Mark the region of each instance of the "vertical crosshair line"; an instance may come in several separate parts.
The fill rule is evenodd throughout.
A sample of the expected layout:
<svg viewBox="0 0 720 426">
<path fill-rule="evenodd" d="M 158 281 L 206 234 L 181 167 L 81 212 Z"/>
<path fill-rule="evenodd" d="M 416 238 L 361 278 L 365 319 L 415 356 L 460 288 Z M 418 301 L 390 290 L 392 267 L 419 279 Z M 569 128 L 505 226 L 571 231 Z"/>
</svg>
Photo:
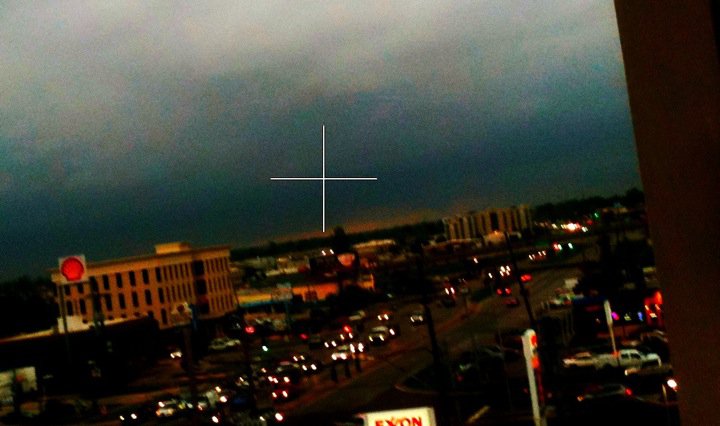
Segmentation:
<svg viewBox="0 0 720 426">
<path fill-rule="evenodd" d="M 322 127 L 322 201 L 323 217 L 322 232 L 325 232 L 326 227 L 325 218 L 325 186 L 326 182 L 325 159 L 325 124 Z"/>
<path fill-rule="evenodd" d="M 325 216 L 326 210 L 325 202 L 326 182 L 328 180 L 339 181 L 343 180 L 350 181 L 366 181 L 364 180 L 377 181 L 376 177 L 326 177 L 325 150 L 325 125 L 322 125 L 322 177 L 271 177 L 270 181 L 313 181 L 322 180 L 322 214 L 323 212 L 322 232 L 325 232 L 326 226 L 326 220 Z"/>
</svg>

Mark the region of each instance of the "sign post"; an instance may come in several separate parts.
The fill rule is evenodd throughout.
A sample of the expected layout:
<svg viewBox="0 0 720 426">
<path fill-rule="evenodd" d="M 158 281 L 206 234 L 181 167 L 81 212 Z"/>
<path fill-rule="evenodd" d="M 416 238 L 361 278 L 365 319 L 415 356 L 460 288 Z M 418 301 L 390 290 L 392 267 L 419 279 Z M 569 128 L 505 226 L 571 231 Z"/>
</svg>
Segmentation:
<svg viewBox="0 0 720 426">
<path fill-rule="evenodd" d="M 539 357 L 537 351 L 537 336 L 534 330 L 528 328 L 522 336 L 523 351 L 526 363 L 526 368 L 529 386 L 528 389 L 530 394 L 533 417 L 535 426 L 546 426 L 546 421 L 544 417 L 541 413 L 540 405 L 540 401 L 535 371 L 540 369 Z"/>
<path fill-rule="evenodd" d="M 64 296 L 65 292 L 64 287 L 71 284 L 78 283 L 81 285 L 86 281 L 87 269 L 86 260 L 84 254 L 61 257 L 58 260 L 59 269 L 61 277 L 58 283 L 58 289 L 61 319 L 68 363 L 68 368 L 72 368 L 72 359 L 68 332 L 67 315 L 67 309 Z"/>
<path fill-rule="evenodd" d="M 612 344 L 613 354 L 615 356 L 617 356 L 617 350 L 614 332 L 612 313 L 609 301 L 605 300 L 603 304 L 606 320 Z"/>
</svg>

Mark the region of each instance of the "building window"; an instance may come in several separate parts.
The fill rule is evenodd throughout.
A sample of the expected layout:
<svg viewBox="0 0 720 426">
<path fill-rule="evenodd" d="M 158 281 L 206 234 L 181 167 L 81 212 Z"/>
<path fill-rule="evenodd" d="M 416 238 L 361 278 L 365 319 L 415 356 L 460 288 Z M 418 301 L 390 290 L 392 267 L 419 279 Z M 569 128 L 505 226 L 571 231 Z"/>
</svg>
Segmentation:
<svg viewBox="0 0 720 426">
<path fill-rule="evenodd" d="M 77 289 L 78 293 L 83 294 L 84 292 L 84 287 L 82 283 L 78 283 L 80 284 L 77 284 Z"/>
<path fill-rule="evenodd" d="M 137 308 L 139 305 L 138 296 L 136 292 L 132 292 L 131 296 L 132 298 L 132 303 L 133 307 Z"/>
<path fill-rule="evenodd" d="M 196 281 L 195 290 L 196 290 L 196 294 L 200 295 L 204 295 L 207 294 L 207 284 L 205 280 L 201 279 Z"/>
<path fill-rule="evenodd" d="M 164 303 L 164 292 L 162 288 L 158 289 L 158 295 L 159 303 Z"/>
<path fill-rule="evenodd" d="M 145 284 L 149 284 L 149 277 L 148 270 L 146 269 L 142 269 L 142 275 L 143 283 Z"/>
<path fill-rule="evenodd" d="M 116 281 L 117 285 L 117 288 L 121 288 L 123 287 L 123 283 L 122 274 L 120 273 L 116 273 L 115 276 Z"/>
<path fill-rule="evenodd" d="M 86 304 L 84 299 L 80 299 L 79 304 L 80 309 L 80 313 L 83 315 L 85 315 L 87 310 L 86 309 Z"/>
<path fill-rule="evenodd" d="M 162 278 L 161 271 L 159 267 L 157 267 L 155 268 L 156 282 L 160 283 L 161 281 L 162 283 Z"/>
<path fill-rule="evenodd" d="M 125 309 L 126 307 L 125 299 L 124 294 L 119 294 L 118 296 L 118 300 L 119 308 L 121 309 Z"/>
<path fill-rule="evenodd" d="M 146 289 L 145 292 L 145 301 L 148 306 L 152 305 L 152 298 L 151 291 L 148 289 Z"/>
<path fill-rule="evenodd" d="M 199 260 L 198 261 L 194 261 L 192 264 L 192 272 L 194 276 L 200 276 L 205 274 L 205 267 L 203 261 Z"/>
<path fill-rule="evenodd" d="M 129 281 L 131 286 L 134 287 L 136 286 L 136 282 L 135 271 L 129 271 Z"/>
<path fill-rule="evenodd" d="M 94 293 L 98 293 L 99 289 L 97 281 L 94 277 L 91 277 L 90 282 L 91 292 Z"/>
<path fill-rule="evenodd" d="M 177 264 L 175 265 L 173 265 L 173 278 L 175 279 L 179 278 L 179 269 Z"/>
<path fill-rule="evenodd" d="M 163 325 L 167 325 L 167 313 L 165 309 L 163 308 L 161 311 L 161 317 L 162 323 Z"/>
<path fill-rule="evenodd" d="M 496 212 L 491 212 L 490 215 L 490 221 L 491 231 L 495 231 L 499 230 L 499 225 L 498 216 Z"/>
<path fill-rule="evenodd" d="M 149 318 L 154 319 L 154 313 L 151 311 L 147 311 L 147 314 Z"/>
<path fill-rule="evenodd" d="M 73 307 L 71 301 L 67 301 L 66 304 L 66 315 L 71 316 L 73 315 Z"/>
<path fill-rule="evenodd" d="M 113 310 L 112 309 L 112 300 L 111 295 L 106 295 L 104 296 L 105 300 L 106 310 L 109 311 Z"/>
</svg>

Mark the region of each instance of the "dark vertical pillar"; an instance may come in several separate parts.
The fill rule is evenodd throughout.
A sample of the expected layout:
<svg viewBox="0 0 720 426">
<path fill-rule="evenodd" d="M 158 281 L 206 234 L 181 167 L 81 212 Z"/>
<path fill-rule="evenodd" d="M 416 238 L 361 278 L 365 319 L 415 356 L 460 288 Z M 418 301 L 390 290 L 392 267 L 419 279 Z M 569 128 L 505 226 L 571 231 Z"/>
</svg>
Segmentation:
<svg viewBox="0 0 720 426">
<path fill-rule="evenodd" d="M 720 393 L 716 378 L 720 376 L 720 359 L 714 349 L 720 347 L 720 193 L 720 65 L 718 59 L 718 35 L 720 31 L 717 2 L 707 1 L 680 2 L 639 2 L 635 0 L 615 0 L 615 4 L 628 86 L 629 97 L 651 234 L 654 246 L 659 280 L 664 290 L 664 304 L 672 354 L 672 361 L 679 385 L 679 404 L 683 425 L 720 424 L 720 413 L 717 409 Z"/>
</svg>

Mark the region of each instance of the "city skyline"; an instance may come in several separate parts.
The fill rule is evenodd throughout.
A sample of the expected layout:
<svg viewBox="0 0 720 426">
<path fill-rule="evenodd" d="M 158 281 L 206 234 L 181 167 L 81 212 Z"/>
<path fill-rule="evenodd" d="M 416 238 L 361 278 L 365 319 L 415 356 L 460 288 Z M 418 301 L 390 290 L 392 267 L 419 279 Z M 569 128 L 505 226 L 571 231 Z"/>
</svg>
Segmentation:
<svg viewBox="0 0 720 426">
<path fill-rule="evenodd" d="M 321 126 L 327 126 L 327 176 L 377 176 L 374 183 L 327 182 L 327 229 L 340 225 L 350 232 L 446 216 L 478 208 L 542 203 L 585 196 L 618 194 L 640 184 L 613 3 L 553 1 L 527 5 L 493 1 L 430 5 L 370 2 L 327 5 L 311 3 L 113 3 L 9 4 L 0 15 L 0 58 L 4 62 L 0 124 L 0 214 L 4 219 L 0 237 L 7 256 L 0 268 L 0 280 L 45 273 L 63 255 L 84 252 L 90 261 L 146 253 L 157 243 L 186 240 L 195 245 L 230 244 L 237 247 L 319 233 L 321 222 L 321 183 L 270 183 L 273 176 L 319 176 L 321 164 Z"/>
</svg>

